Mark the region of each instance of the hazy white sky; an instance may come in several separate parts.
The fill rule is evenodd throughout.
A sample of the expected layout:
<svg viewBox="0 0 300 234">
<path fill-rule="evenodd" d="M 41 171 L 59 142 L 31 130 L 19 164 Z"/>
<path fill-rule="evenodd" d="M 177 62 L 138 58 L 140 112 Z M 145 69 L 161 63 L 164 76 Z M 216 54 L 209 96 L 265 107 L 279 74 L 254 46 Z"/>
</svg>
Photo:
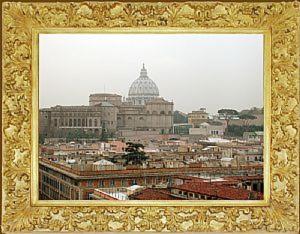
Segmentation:
<svg viewBox="0 0 300 234">
<path fill-rule="evenodd" d="M 222 108 L 232 108 L 240 110 L 255 106 L 262 107 L 263 103 L 263 36 L 251 34 L 41 34 L 39 39 L 40 43 L 39 79 L 40 91 L 40 107 L 48 107 L 58 105 L 88 105 L 88 98 L 90 93 L 115 93 L 127 97 L 128 91 L 131 84 L 138 77 L 143 63 L 148 71 L 148 76 L 157 84 L 161 97 L 174 102 L 174 109 L 186 112 L 206 107 L 208 112 L 213 113 Z"/>
</svg>

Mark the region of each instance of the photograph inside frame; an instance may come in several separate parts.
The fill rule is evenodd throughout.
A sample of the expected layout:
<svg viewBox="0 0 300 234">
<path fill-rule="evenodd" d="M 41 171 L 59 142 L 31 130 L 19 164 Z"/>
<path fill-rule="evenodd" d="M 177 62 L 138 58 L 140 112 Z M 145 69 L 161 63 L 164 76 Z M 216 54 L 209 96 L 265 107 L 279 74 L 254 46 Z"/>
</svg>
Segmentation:
<svg viewBox="0 0 300 234">
<path fill-rule="evenodd" d="M 46 34 L 40 33 L 39 41 L 39 200 L 105 200 L 116 201 L 139 200 L 264 200 L 263 156 L 264 132 L 264 78 L 263 43 L 265 37 L 261 34 Z"/>
</svg>

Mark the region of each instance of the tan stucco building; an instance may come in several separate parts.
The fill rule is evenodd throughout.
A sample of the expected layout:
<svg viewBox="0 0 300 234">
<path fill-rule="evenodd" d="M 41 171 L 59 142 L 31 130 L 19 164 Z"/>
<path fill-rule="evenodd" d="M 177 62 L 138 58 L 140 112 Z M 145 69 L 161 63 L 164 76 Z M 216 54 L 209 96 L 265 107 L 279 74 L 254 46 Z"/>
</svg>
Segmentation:
<svg viewBox="0 0 300 234">
<path fill-rule="evenodd" d="M 207 113 L 205 108 L 200 108 L 200 110 L 194 111 L 193 111 L 190 113 L 188 113 L 188 124 L 190 124 L 194 126 L 195 127 L 205 122 L 209 119 L 209 114 Z"/>
<path fill-rule="evenodd" d="M 190 128 L 189 130 L 189 134 L 191 135 L 195 135 L 212 136 L 223 136 L 226 128 L 226 126 L 221 123 L 215 124 L 210 124 L 206 122 L 203 123 L 202 123 L 196 128 Z"/>
</svg>

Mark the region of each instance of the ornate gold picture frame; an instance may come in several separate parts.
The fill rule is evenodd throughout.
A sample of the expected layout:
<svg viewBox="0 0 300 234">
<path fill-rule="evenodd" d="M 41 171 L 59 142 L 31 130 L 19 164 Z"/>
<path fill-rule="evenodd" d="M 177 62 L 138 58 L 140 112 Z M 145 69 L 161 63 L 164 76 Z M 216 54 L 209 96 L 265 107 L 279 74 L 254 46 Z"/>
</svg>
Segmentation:
<svg viewBox="0 0 300 234">
<path fill-rule="evenodd" d="M 244 230 L 299 231 L 299 68 L 299 2 L 267 3 L 175 2 L 153 3 L 146 2 L 136 3 L 104 2 L 56 3 L 19 3 L 7 2 L 2 4 L 3 18 L 3 80 L 2 124 L 3 128 L 2 155 L 2 211 L 1 226 L 3 232 L 33 231 L 192 231 L 239 231 Z M 53 33 L 63 32 L 90 33 L 115 33 L 119 32 L 156 33 L 212 33 L 264 33 L 264 48 L 265 136 L 265 141 L 269 143 L 264 152 L 265 162 L 264 166 L 265 192 L 264 201 L 212 201 L 203 203 L 188 201 L 179 203 L 161 202 L 105 203 L 81 201 L 38 201 L 37 196 L 37 146 L 38 84 L 37 80 L 38 58 L 37 39 L 40 32 Z"/>
</svg>

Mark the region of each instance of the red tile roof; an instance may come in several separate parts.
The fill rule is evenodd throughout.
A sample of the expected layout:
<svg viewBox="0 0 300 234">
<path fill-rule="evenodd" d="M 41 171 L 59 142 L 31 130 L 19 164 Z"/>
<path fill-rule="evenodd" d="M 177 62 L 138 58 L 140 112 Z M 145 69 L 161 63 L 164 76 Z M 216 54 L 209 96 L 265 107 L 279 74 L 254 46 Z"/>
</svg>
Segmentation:
<svg viewBox="0 0 300 234">
<path fill-rule="evenodd" d="M 166 189 L 147 188 L 139 192 L 129 196 L 131 200 L 180 200 L 182 199 L 171 196 L 170 190 Z"/>
<path fill-rule="evenodd" d="M 251 175 L 249 176 L 225 176 L 224 179 L 229 180 L 238 180 L 242 181 L 249 180 L 263 180 L 263 175 Z"/>
<path fill-rule="evenodd" d="M 188 181 L 207 182 L 208 182 L 216 184 L 231 184 L 238 183 L 244 181 L 259 180 L 263 180 L 263 176 L 262 175 L 244 176 L 227 176 L 223 177 L 224 181 L 215 181 L 213 180 L 210 182 L 209 179 L 206 179 L 193 176 L 178 175 L 173 177 L 176 178 Z"/>
<path fill-rule="evenodd" d="M 250 194 L 252 194 L 255 199 L 255 200 L 259 200 L 263 199 L 263 194 L 258 192 L 253 191 L 249 191 L 241 188 L 234 188 L 226 186 L 221 185 L 217 185 L 213 183 L 202 182 L 190 181 L 192 182 L 187 182 L 181 185 L 175 186 L 172 187 L 172 188 L 194 193 L 211 196 L 216 197 L 221 199 L 238 200 L 249 200 Z"/>
</svg>

